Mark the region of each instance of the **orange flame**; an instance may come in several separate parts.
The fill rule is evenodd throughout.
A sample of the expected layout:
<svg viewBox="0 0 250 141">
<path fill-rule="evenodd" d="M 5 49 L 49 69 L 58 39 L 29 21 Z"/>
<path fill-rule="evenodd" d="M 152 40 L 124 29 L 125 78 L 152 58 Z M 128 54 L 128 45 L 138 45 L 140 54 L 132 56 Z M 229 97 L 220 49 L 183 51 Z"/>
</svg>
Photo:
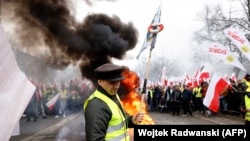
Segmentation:
<svg viewBox="0 0 250 141">
<path fill-rule="evenodd" d="M 143 99 L 142 101 L 142 95 L 138 94 L 136 90 L 139 88 L 140 84 L 140 80 L 136 73 L 132 71 L 128 70 L 127 70 L 123 72 L 123 74 L 125 77 L 124 81 L 123 79 L 120 86 L 125 87 L 128 92 L 125 96 L 121 99 L 123 107 L 124 107 L 126 112 L 130 115 L 131 115 L 135 114 L 139 112 L 143 112 L 144 114 L 144 118 L 141 124 L 146 125 L 151 125 L 155 123 L 152 119 L 148 114 L 146 108 L 147 110 L 147 106 Z"/>
</svg>

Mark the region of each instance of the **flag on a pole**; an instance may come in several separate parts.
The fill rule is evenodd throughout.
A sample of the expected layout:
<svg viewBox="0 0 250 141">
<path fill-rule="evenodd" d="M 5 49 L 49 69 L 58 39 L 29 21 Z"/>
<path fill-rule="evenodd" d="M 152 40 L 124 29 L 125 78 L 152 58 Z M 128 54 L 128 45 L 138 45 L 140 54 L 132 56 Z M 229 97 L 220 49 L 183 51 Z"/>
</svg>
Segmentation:
<svg viewBox="0 0 250 141">
<path fill-rule="evenodd" d="M 244 56 L 250 60 L 250 44 L 248 40 L 245 36 L 243 32 L 238 29 L 230 27 L 226 29 L 225 28 L 224 32 L 227 38 L 229 38 L 244 55 Z"/>
<path fill-rule="evenodd" d="M 201 63 L 201 64 L 197 69 L 194 74 L 193 78 L 191 79 L 192 87 L 197 87 L 199 84 L 198 80 L 199 82 L 199 78 L 198 77 L 205 67 L 204 64 L 204 62 Z"/>
<path fill-rule="evenodd" d="M 193 78 L 196 79 L 197 79 L 197 75 L 198 76 L 201 71 L 202 73 L 202 69 L 203 70 L 205 66 L 203 65 L 203 61 L 202 63 L 199 67 L 195 72 Z"/>
<path fill-rule="evenodd" d="M 141 49 L 138 54 L 136 58 L 139 59 L 139 57 L 144 50 L 148 47 L 151 46 L 151 49 L 153 49 L 155 42 L 157 34 L 156 36 L 157 33 L 151 32 L 150 33 L 150 29 L 149 28 L 146 35 L 146 38 L 145 38 Z M 162 2 L 161 2 L 159 7 L 158 8 L 157 12 L 155 14 L 149 27 L 150 28 L 151 28 L 151 25 L 156 25 L 160 23 L 161 17 L 161 12 Z M 163 25 L 161 25 L 162 27 L 159 27 L 159 30 L 162 30 L 163 28 Z M 155 30 L 154 28 L 153 30 Z"/>
<path fill-rule="evenodd" d="M 164 65 L 162 69 L 161 80 L 161 84 L 165 84 L 166 72 L 166 67 Z"/>
<path fill-rule="evenodd" d="M 233 54 L 230 50 L 221 44 L 213 42 L 213 43 L 210 44 L 208 48 L 208 52 L 212 55 L 218 58 L 219 59 L 223 60 L 224 62 L 228 64 L 233 65 L 244 71 L 246 71 L 246 70 L 242 64 L 240 62 Z"/>
<path fill-rule="evenodd" d="M 230 79 L 234 81 L 236 84 L 237 81 L 236 74 L 233 72 L 230 77 Z"/>
<path fill-rule="evenodd" d="M 200 84 L 202 82 L 210 79 L 210 73 L 205 69 L 204 69 L 198 74 L 197 79 L 198 84 Z"/>
<path fill-rule="evenodd" d="M 59 92 L 58 94 L 57 94 L 50 100 L 46 103 L 46 107 L 47 106 L 49 110 L 53 110 L 56 102 L 57 102 L 58 98 L 60 94 Z"/>
<path fill-rule="evenodd" d="M 216 74 L 213 74 L 213 77 L 211 78 L 211 82 L 210 82 L 207 90 L 206 95 L 203 101 L 203 104 L 209 109 L 214 112 L 218 112 L 219 106 L 219 94 L 226 88 L 228 84 L 224 79 L 220 77 Z"/>
<path fill-rule="evenodd" d="M 35 86 L 31 83 L 25 75 L 20 69 L 16 61 L 16 59 L 13 51 L 9 43 L 7 36 L 5 35 L 3 27 L 0 24 L 0 49 L 1 47 L 0 56 L 0 91 L 1 95 L 0 102 L 0 112 L 2 116 L 0 116 L 0 141 L 8 141 L 12 135 L 17 135 L 20 133 L 19 130 L 19 121 L 27 106 L 35 90 Z"/>
<path fill-rule="evenodd" d="M 190 78 L 188 74 L 187 73 L 186 71 L 184 75 L 186 76 L 184 76 L 185 78 L 184 79 L 188 81 L 190 80 Z"/>
</svg>

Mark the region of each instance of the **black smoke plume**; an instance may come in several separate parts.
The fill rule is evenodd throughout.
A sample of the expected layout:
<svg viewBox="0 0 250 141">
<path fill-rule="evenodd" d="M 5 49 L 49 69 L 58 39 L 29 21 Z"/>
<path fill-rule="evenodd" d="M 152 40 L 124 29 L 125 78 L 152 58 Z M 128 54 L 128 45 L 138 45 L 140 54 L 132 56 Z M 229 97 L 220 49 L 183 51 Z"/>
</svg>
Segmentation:
<svg viewBox="0 0 250 141">
<path fill-rule="evenodd" d="M 7 1 L 3 1 L 2 5 L 3 9 L 2 10 L 3 20 L 6 19 L 7 23 L 15 23 L 14 30 L 14 35 L 11 41 L 18 43 L 15 47 L 33 56 L 46 60 L 48 64 L 52 67 L 60 69 L 67 67 L 70 64 L 79 65 L 82 75 L 95 83 L 95 80 L 93 70 L 100 65 L 107 62 L 111 62 L 111 58 L 123 59 L 127 51 L 133 49 L 136 45 L 138 37 L 138 32 L 132 23 L 123 23 L 118 16 L 109 16 L 105 14 L 92 14 L 88 15 L 80 22 L 77 23 L 70 9 L 72 1 L 62 0 L 9 0 Z M 87 5 L 90 1 L 86 0 Z"/>
</svg>

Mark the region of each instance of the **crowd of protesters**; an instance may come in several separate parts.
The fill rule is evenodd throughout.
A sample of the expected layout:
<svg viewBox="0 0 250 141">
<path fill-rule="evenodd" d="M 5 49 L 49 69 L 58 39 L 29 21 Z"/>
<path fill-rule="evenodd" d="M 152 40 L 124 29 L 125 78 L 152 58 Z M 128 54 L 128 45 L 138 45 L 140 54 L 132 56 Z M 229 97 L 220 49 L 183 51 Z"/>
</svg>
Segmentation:
<svg viewBox="0 0 250 141">
<path fill-rule="evenodd" d="M 51 115 L 55 117 L 53 118 L 65 117 L 68 115 L 76 113 L 82 111 L 82 106 L 84 101 L 90 92 L 92 88 L 92 83 L 89 83 L 89 81 L 83 80 L 71 80 L 67 83 L 50 83 L 48 82 L 44 83 L 40 83 L 34 80 L 30 80 L 36 87 L 36 89 L 27 106 L 24 112 L 24 116 L 25 114 L 27 118 L 27 121 L 34 120 L 32 121 L 37 121 L 39 117 L 46 119 L 48 115 Z"/>
<path fill-rule="evenodd" d="M 151 111 L 171 113 L 173 115 L 181 115 L 185 116 L 189 115 L 192 116 L 193 112 L 203 114 L 207 116 L 214 113 L 208 109 L 203 103 L 203 99 L 205 98 L 206 94 L 209 84 L 210 83 L 206 81 L 202 81 L 198 86 L 194 87 L 188 84 L 185 85 L 181 83 L 169 86 L 155 85 L 148 87 L 147 98 L 148 110 Z M 242 112 L 241 107 L 244 106 L 244 96 L 250 93 L 250 86 L 248 86 L 250 81 L 245 78 L 250 77 L 248 73 L 244 78 L 237 81 L 230 79 L 230 80 L 227 86 L 219 95 L 219 112 L 214 114 L 223 113 L 241 115 L 244 117 L 244 112 Z"/>
<path fill-rule="evenodd" d="M 193 100 L 193 93 L 191 87 L 190 87 L 187 85 L 182 85 L 178 84 L 176 85 L 164 87 L 159 85 L 149 87 L 148 91 L 147 100 L 149 111 L 164 112 L 170 113 L 173 115 L 177 115 L 177 116 L 181 114 L 181 110 L 183 109 L 183 116 L 187 116 L 188 113 L 191 117 L 192 116 Z"/>
<path fill-rule="evenodd" d="M 47 115 L 52 115 L 56 118 L 65 117 L 70 114 L 76 113 L 82 111 L 82 106 L 84 101 L 92 91 L 92 84 L 87 81 L 83 80 L 71 80 L 67 83 L 39 83 L 33 80 L 31 82 L 37 87 L 24 113 L 27 117 L 27 121 L 31 121 L 32 116 L 34 121 L 37 121 L 40 115 L 43 118 L 47 118 Z M 205 97 L 210 83 L 206 81 L 202 81 L 198 86 L 194 87 L 188 84 L 185 85 L 181 83 L 164 87 L 165 86 L 159 85 L 153 85 L 147 88 L 147 106 L 149 111 L 159 112 L 164 113 L 170 113 L 174 116 L 182 115 L 183 116 L 193 116 L 193 112 L 203 114 L 207 116 L 213 114 L 203 103 Z M 250 100 L 250 75 L 246 74 L 244 78 L 237 81 L 230 79 L 229 83 L 225 89 L 219 93 L 219 112 L 214 114 L 222 113 L 233 113 L 245 117 L 247 123 L 250 123 L 250 119 L 248 119 L 250 116 L 245 115 L 250 113 L 249 108 L 246 108 L 246 99 L 247 94 Z M 48 103 L 57 95 L 59 95 L 58 98 L 53 106 L 49 106 Z"/>
</svg>

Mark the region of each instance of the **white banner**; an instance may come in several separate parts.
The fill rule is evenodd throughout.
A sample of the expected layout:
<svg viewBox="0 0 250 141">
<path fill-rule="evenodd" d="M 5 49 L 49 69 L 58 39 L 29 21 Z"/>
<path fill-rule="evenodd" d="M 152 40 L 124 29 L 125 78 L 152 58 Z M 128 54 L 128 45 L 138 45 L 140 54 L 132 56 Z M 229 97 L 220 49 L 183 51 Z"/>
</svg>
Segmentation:
<svg viewBox="0 0 250 141">
<path fill-rule="evenodd" d="M 1 112 L 0 121 L 0 141 L 8 141 L 13 133 L 16 135 L 16 133 L 15 129 L 25 109 L 35 90 L 35 86 L 30 82 L 19 68 L 16 62 L 14 54 L 6 36 L 1 25 L 0 26 L 0 49 L 1 47 L 0 56 L 0 92 L 0 114 Z"/>
<path fill-rule="evenodd" d="M 236 66 L 237 67 L 244 71 L 246 71 L 246 69 L 244 67 L 240 62 L 233 54 L 230 50 L 221 44 L 213 42 L 213 43 L 210 44 L 208 48 L 208 53 L 209 53 L 214 56 L 224 61 L 225 63 Z"/>
<path fill-rule="evenodd" d="M 226 28 L 228 29 L 224 30 L 224 32 L 227 38 L 229 38 L 238 48 L 244 55 L 244 56 L 250 60 L 250 45 L 248 40 L 245 36 L 243 32 L 238 29 L 233 28 L 229 27 L 231 28 Z"/>
</svg>

